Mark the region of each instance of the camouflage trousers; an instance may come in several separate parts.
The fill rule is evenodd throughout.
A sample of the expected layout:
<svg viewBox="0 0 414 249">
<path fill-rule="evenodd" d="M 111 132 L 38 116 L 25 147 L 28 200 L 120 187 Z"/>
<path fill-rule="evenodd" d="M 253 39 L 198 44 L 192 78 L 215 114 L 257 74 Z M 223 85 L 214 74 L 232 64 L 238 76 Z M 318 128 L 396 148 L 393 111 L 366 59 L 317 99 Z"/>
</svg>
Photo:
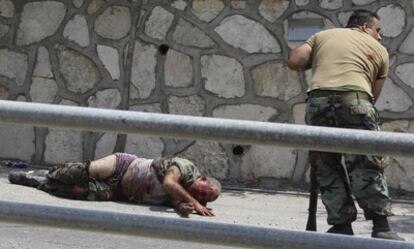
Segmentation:
<svg viewBox="0 0 414 249">
<path fill-rule="evenodd" d="M 378 215 L 390 215 L 390 200 L 385 176 L 383 170 L 385 166 L 383 157 L 374 156 L 358 155 L 310 151 L 310 160 L 311 166 L 316 168 L 316 177 L 320 187 L 321 198 L 328 214 L 327 220 L 330 225 L 350 223 L 356 220 L 357 212 L 352 195 L 354 195 L 356 201 L 363 211 L 366 219 L 371 219 Z M 378 124 L 379 116 L 368 95 L 364 93 L 356 92 L 323 91 L 317 90 L 310 93 L 307 102 L 305 119 L 307 124 L 317 126 L 323 126 L 371 130 L 379 130 Z M 349 177 L 345 174 L 346 170 Z"/>
<path fill-rule="evenodd" d="M 90 177 L 89 176 L 89 169 L 90 161 L 85 162 L 72 162 L 53 167 L 46 176 L 46 181 L 38 187 L 39 189 L 54 195 L 66 198 L 75 199 L 97 201 L 108 201 L 113 199 L 113 186 L 103 181 L 98 181 Z"/>
</svg>

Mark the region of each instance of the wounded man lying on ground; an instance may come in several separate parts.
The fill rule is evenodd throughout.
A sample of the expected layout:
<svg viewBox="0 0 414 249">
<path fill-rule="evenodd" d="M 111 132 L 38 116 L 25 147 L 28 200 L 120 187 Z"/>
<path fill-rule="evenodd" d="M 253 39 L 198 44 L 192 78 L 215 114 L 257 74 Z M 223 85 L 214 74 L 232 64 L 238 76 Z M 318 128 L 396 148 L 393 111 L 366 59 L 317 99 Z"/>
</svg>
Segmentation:
<svg viewBox="0 0 414 249">
<path fill-rule="evenodd" d="M 195 211 L 202 216 L 214 216 L 213 212 L 206 207 L 207 202 L 211 202 L 217 199 L 221 192 L 221 185 L 216 179 L 201 175 L 197 167 L 189 160 L 176 157 L 167 157 L 154 160 L 142 158 L 126 153 L 116 153 L 97 160 L 77 163 L 68 163 L 54 167 L 50 170 L 32 171 L 27 172 L 19 171 L 10 172 L 9 179 L 10 183 L 34 187 L 54 195 L 66 198 L 96 201 L 128 201 L 143 204 L 172 204 L 180 214 L 187 215 Z"/>
</svg>

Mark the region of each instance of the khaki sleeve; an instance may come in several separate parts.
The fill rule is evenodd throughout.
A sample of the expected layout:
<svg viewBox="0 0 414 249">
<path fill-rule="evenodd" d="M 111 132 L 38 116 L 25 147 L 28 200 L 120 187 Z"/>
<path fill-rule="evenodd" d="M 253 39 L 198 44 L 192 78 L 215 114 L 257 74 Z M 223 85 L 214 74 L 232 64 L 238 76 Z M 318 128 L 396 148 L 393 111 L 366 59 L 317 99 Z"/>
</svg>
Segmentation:
<svg viewBox="0 0 414 249">
<path fill-rule="evenodd" d="M 198 169 L 194 164 L 194 163 L 186 159 L 176 157 L 172 159 L 172 165 L 175 165 L 180 170 L 181 176 L 182 177 L 181 184 L 185 187 L 189 186 L 192 183 L 199 177 L 201 176 L 201 175 Z"/>
<path fill-rule="evenodd" d="M 305 43 L 312 47 L 315 45 L 316 41 L 316 34 L 315 34 L 313 35 L 309 38 L 309 39 L 305 41 Z"/>
</svg>

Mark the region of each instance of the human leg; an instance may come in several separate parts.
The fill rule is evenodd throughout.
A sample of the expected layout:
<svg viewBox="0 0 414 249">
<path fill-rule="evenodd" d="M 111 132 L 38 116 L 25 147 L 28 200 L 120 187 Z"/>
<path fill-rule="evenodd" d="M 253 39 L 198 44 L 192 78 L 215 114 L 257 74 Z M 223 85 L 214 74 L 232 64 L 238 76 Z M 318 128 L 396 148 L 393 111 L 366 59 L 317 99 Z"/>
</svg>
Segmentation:
<svg viewBox="0 0 414 249">
<path fill-rule="evenodd" d="M 396 240 L 405 240 L 392 231 L 388 223 L 387 216 L 391 215 L 391 201 L 388 193 L 388 189 L 386 179 L 382 169 L 383 165 L 382 157 L 356 155 L 352 156 L 348 155 L 347 164 L 350 164 L 353 168 L 350 172 L 350 176 L 352 180 L 352 189 L 359 205 L 364 211 L 365 219 L 373 221 L 373 228 L 372 237 Z"/>
<path fill-rule="evenodd" d="M 114 154 L 92 161 L 91 161 L 89 169 L 89 174 L 92 178 L 100 180 L 105 179 L 113 175 L 116 163 L 116 155 Z"/>
<path fill-rule="evenodd" d="M 46 180 L 46 176 L 48 172 L 48 170 L 33 170 L 29 171 L 11 171 L 8 176 L 9 181 L 14 184 L 22 185 L 36 188 L 40 185 Z"/>
<path fill-rule="evenodd" d="M 327 231 L 331 233 L 337 233 L 353 235 L 351 224 L 356 218 L 356 209 L 346 183 L 345 175 L 341 163 L 341 154 L 311 151 L 310 154 L 310 163 L 316 170 L 316 175 L 320 188 L 321 198 L 328 214 L 327 220 L 329 225 L 334 225 Z M 342 119 L 341 110 L 343 107 L 341 99 L 336 96 L 327 95 L 326 94 L 311 94 L 308 100 L 306 110 L 306 123 L 310 125 L 320 126 L 339 127 L 342 123 Z"/>
<path fill-rule="evenodd" d="M 392 231 L 388 225 L 387 216 L 391 214 L 391 201 L 388 193 L 388 189 L 385 176 L 383 170 L 386 166 L 383 158 L 378 156 L 366 155 L 345 155 L 345 160 L 351 179 L 351 187 L 359 205 L 364 211 L 365 218 L 368 220 L 373 220 L 373 228 L 372 237 L 376 237 L 385 239 L 404 240 Z M 348 113 L 346 121 L 347 127 L 351 128 L 368 130 L 379 131 L 378 121 L 379 116 L 374 106 L 369 102 L 358 98 L 348 103 Z"/>
<path fill-rule="evenodd" d="M 340 164 L 341 162 L 341 155 L 336 153 L 329 153 L 312 151 L 310 154 L 310 159 L 312 166 L 316 168 L 316 175 L 320 188 L 321 198 L 328 214 L 327 223 L 333 226 L 327 232 L 353 235 L 351 224 L 356 218 L 357 212 L 351 196 L 346 185 L 346 181 Z"/>
<path fill-rule="evenodd" d="M 74 185 L 87 182 L 89 178 L 89 172 L 90 160 L 85 162 L 72 162 L 66 163 L 62 165 L 56 166 L 51 169 L 47 175 L 47 179 L 60 182 L 64 184 L 69 184 Z"/>
</svg>

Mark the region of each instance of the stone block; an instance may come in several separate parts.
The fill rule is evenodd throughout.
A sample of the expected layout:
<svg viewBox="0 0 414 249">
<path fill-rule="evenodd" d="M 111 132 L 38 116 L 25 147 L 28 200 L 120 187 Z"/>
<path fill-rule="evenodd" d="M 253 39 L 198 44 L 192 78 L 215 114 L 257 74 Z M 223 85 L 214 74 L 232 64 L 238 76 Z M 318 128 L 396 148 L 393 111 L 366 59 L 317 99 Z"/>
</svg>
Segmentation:
<svg viewBox="0 0 414 249">
<path fill-rule="evenodd" d="M 32 79 L 32 83 L 30 89 L 30 95 L 33 102 L 48 103 L 52 103 L 55 98 L 58 91 L 58 87 L 54 79 L 51 79 L 39 77 L 33 77 Z"/>
<path fill-rule="evenodd" d="M 267 20 L 271 22 L 275 21 L 285 12 L 288 7 L 290 3 L 290 1 L 284 0 L 262 0 L 259 6 L 259 12 L 263 18 L 264 17 Z"/>
<path fill-rule="evenodd" d="M 14 6 L 13 1 L 9 0 L 0 0 L 0 16 L 7 18 L 12 18 L 14 16 L 15 10 Z"/>
<path fill-rule="evenodd" d="M 119 80 L 120 76 L 120 72 L 119 63 L 120 63 L 118 50 L 112 47 L 98 44 L 97 47 L 97 51 L 99 58 L 102 62 L 104 66 L 108 71 L 110 74 L 112 79 L 115 80 Z"/>
<path fill-rule="evenodd" d="M 296 124 L 306 124 L 305 120 L 306 104 L 307 103 L 300 103 L 293 106 L 293 110 L 292 110 L 294 122 Z"/>
<path fill-rule="evenodd" d="M 163 8 L 158 6 L 156 6 L 151 12 L 151 14 L 145 24 L 145 34 L 149 36 L 150 37 L 161 40 L 165 38 L 168 31 L 173 21 L 174 17 L 174 15 Z"/>
<path fill-rule="evenodd" d="M 412 192 L 414 191 L 414 183 L 413 178 L 414 174 L 414 170 L 412 166 L 414 162 L 413 158 L 405 157 L 397 157 L 388 159 L 389 166 L 385 169 L 385 173 L 387 177 L 387 181 L 389 186 L 394 188 Z"/>
<path fill-rule="evenodd" d="M 39 1 L 37 2 L 30 2 L 25 4 L 21 16 L 19 26 L 17 31 L 16 42 L 17 45 L 28 45 L 39 41 L 54 34 L 60 25 L 65 15 L 66 11 L 66 7 L 63 3 L 54 1 Z"/>
<path fill-rule="evenodd" d="M 161 156 L 164 149 L 164 145 L 161 139 L 156 137 L 143 136 L 139 135 L 132 134 L 128 134 L 125 148 L 125 152 L 137 155 L 138 157 L 149 158 L 157 158 Z"/>
<path fill-rule="evenodd" d="M 208 36 L 200 29 L 192 24 L 180 18 L 173 34 L 173 41 L 177 42 L 177 43 L 188 46 L 192 46 L 200 48 L 209 48 L 214 47 L 215 44 L 213 40 Z"/>
<path fill-rule="evenodd" d="M 220 55 L 206 55 L 201 57 L 201 73 L 204 80 L 204 85 L 205 89 L 221 97 L 227 98 L 242 97 L 245 93 L 245 84 L 242 65 L 236 60 L 232 58 Z"/>
<path fill-rule="evenodd" d="M 156 58 L 157 49 L 152 45 L 146 45 L 139 43 L 141 42 L 136 41 L 134 49 L 132 66 L 131 79 L 131 83 L 135 86 L 138 91 L 139 98 L 146 98 L 150 96 L 152 92 L 155 88 L 155 81 L 156 77 L 155 73 L 156 63 L 157 63 Z"/>
<path fill-rule="evenodd" d="M 83 5 L 84 1 L 85 0 L 72 0 L 72 4 L 77 8 L 79 8 Z"/>
<path fill-rule="evenodd" d="M 175 87 L 187 87 L 193 85 L 193 72 L 192 59 L 188 56 L 175 50 L 170 49 L 167 53 L 164 68 L 164 73 L 165 85 Z"/>
<path fill-rule="evenodd" d="M 33 72 L 33 76 L 35 77 L 52 78 L 53 78 L 53 74 L 48 51 L 45 47 L 39 47 L 37 51 L 37 54 L 35 67 Z"/>
<path fill-rule="evenodd" d="M 273 36 L 262 24 L 247 18 L 241 15 L 234 15 L 225 18 L 221 22 L 214 30 L 218 33 L 223 40 L 234 47 L 242 49 L 249 53 L 279 53 L 281 50 L 278 42 Z"/>
<path fill-rule="evenodd" d="M 310 0 L 295 0 L 296 5 L 299 6 L 304 6 L 308 4 L 309 4 Z"/>
<path fill-rule="evenodd" d="M 402 43 L 399 49 L 400 52 L 410 54 L 414 54 L 414 27 L 409 33 Z"/>
<path fill-rule="evenodd" d="M 200 97 L 196 95 L 192 96 L 181 97 L 175 96 L 170 96 L 168 99 L 168 107 L 169 113 L 173 114 L 188 115 L 199 116 L 203 116 L 203 115 L 205 111 L 205 101 Z"/>
<path fill-rule="evenodd" d="M 173 7 L 180 10 L 185 10 L 187 6 L 187 2 L 184 0 L 178 0 L 174 1 L 171 5 Z"/>
<path fill-rule="evenodd" d="M 129 107 L 129 110 L 132 111 L 146 112 L 155 113 L 160 113 L 162 112 L 161 107 L 162 106 L 158 103 L 153 103 L 155 104 L 148 104 L 134 105 Z"/>
<path fill-rule="evenodd" d="M 83 145 L 82 132 L 60 128 L 49 128 L 49 132 L 46 137 L 45 144 L 44 159 L 46 163 L 55 164 L 59 164 L 67 162 L 72 161 L 78 162 L 83 160 Z M 63 100 L 58 104 L 65 105 L 77 106 L 78 104 L 68 100 Z"/>
<path fill-rule="evenodd" d="M 301 92 L 300 81 L 297 72 L 288 69 L 286 65 L 282 63 L 267 63 L 257 67 L 252 70 L 252 74 L 255 85 L 255 91 L 256 95 L 260 96 L 271 97 L 287 101 L 291 98 L 300 94 Z"/>
<path fill-rule="evenodd" d="M 405 24 L 405 16 L 406 14 L 403 8 L 398 5 L 391 4 L 380 8 L 377 12 L 378 16 L 380 17 L 381 23 L 381 31 L 383 35 L 383 36 L 390 37 L 396 37 L 401 33 L 404 28 Z"/>
<path fill-rule="evenodd" d="M 35 137 L 34 128 L 30 126 L 19 124 L 4 123 L 0 123 L 0 136 L 1 140 L 0 145 L 0 158 L 4 158 L 17 159 L 23 160 L 30 161 L 32 156 L 35 152 Z"/>
<path fill-rule="evenodd" d="M 88 6 L 87 8 L 87 12 L 88 14 L 92 14 L 96 13 L 99 9 L 105 2 L 105 0 L 92 0 Z"/>
<path fill-rule="evenodd" d="M 191 9 L 192 13 L 196 16 L 201 20 L 207 22 L 209 22 L 219 15 L 220 13 L 224 8 L 224 3 L 220 0 L 194 0 L 192 4 L 192 8 Z"/>
<path fill-rule="evenodd" d="M 262 177 L 270 177 L 290 179 L 292 176 L 295 166 L 297 156 L 297 152 L 292 149 L 269 146 L 261 146 L 253 145 L 243 156 L 241 165 L 240 166 L 241 171 L 241 175 L 244 180 L 255 180 Z"/>
<path fill-rule="evenodd" d="M 379 98 L 376 103 L 376 106 L 379 111 L 403 112 L 409 109 L 412 105 L 412 99 L 399 87 L 389 78 L 385 81 L 383 89 Z"/>
<path fill-rule="evenodd" d="M 116 143 L 117 138 L 117 134 L 113 133 L 105 133 L 96 143 L 96 145 L 94 155 L 94 159 L 98 159 L 104 157 L 113 153 Z"/>
<path fill-rule="evenodd" d="M 224 179 L 227 177 L 229 170 L 229 160 L 226 154 L 222 148 L 219 143 L 212 141 L 197 141 L 194 145 L 190 146 L 187 150 L 177 155 L 187 159 L 195 163 L 195 164 L 200 170 L 201 174 L 211 176 L 220 179 Z"/>
<path fill-rule="evenodd" d="M 46 163 L 54 164 L 58 164 L 67 162 L 72 161 L 82 161 L 83 150 L 82 141 L 82 132 L 64 129 L 50 128 L 47 137 L 46 135 L 45 146 L 44 159 Z"/>
<path fill-rule="evenodd" d="M 414 175 L 414 169 L 412 166 L 414 162 L 414 159 L 410 157 L 392 157 L 387 161 L 389 166 L 385 169 L 385 173 L 387 177 L 387 181 L 390 187 L 401 189 L 407 191 L 414 191 L 414 182 L 412 179 Z M 383 131 L 395 132 L 414 133 L 414 122 L 407 120 L 397 120 L 389 122 L 384 122 L 382 126 Z"/>
<path fill-rule="evenodd" d="M 319 0 L 319 4 L 321 8 L 333 10 L 333 9 L 337 9 L 342 7 L 343 5 L 343 0 Z"/>
<path fill-rule="evenodd" d="M 340 12 L 338 15 L 338 20 L 340 23 L 342 27 L 346 27 L 347 24 L 349 19 L 353 12 L 354 11 L 348 11 L 346 12 Z"/>
<path fill-rule="evenodd" d="M 414 76 L 414 63 L 402 63 L 397 66 L 395 70 L 396 75 L 401 79 L 404 83 L 412 88 L 414 88 L 414 80 L 413 82 Z"/>
<path fill-rule="evenodd" d="M 0 49 L 0 75 L 7 77 L 11 80 L 15 81 L 16 85 L 21 86 L 24 84 L 26 73 L 28 66 L 28 58 L 26 54 L 11 51 L 7 49 Z"/>
<path fill-rule="evenodd" d="M 67 89 L 73 92 L 84 93 L 94 87 L 95 84 L 100 80 L 101 76 L 99 71 L 97 67 L 93 61 L 82 54 L 74 50 L 69 49 L 59 45 L 58 50 L 59 68 L 66 82 Z"/>
<path fill-rule="evenodd" d="M 131 25 L 131 17 L 129 8 L 121 6 L 110 6 L 100 15 L 99 15 L 95 21 L 95 32 L 101 36 L 105 38 L 117 40 L 122 38 L 126 36 L 129 32 Z"/>
<path fill-rule="evenodd" d="M 70 20 L 69 20 L 64 29 L 63 34 L 64 37 L 76 43 L 81 47 L 85 47 L 89 46 L 89 32 L 86 20 L 84 16 L 80 15 L 76 15 Z"/>
<path fill-rule="evenodd" d="M 232 119 L 246 120 L 261 121 L 269 121 L 273 117 L 278 114 L 277 110 L 271 107 L 252 104 L 239 104 L 235 105 L 224 105 L 214 108 L 212 116 L 214 117 Z"/>
<path fill-rule="evenodd" d="M 114 109 L 118 107 L 121 102 L 121 95 L 118 89 L 105 89 L 97 92 L 92 97 L 91 95 L 88 99 L 88 105 L 91 107 L 101 108 L 110 109 Z"/>
</svg>

